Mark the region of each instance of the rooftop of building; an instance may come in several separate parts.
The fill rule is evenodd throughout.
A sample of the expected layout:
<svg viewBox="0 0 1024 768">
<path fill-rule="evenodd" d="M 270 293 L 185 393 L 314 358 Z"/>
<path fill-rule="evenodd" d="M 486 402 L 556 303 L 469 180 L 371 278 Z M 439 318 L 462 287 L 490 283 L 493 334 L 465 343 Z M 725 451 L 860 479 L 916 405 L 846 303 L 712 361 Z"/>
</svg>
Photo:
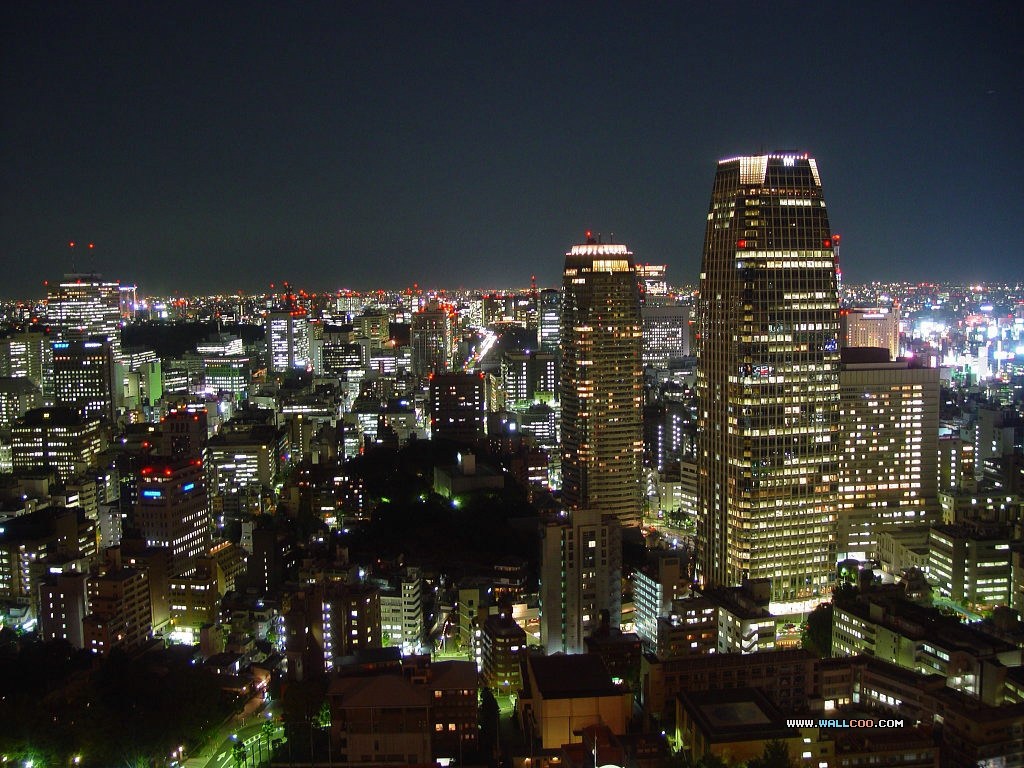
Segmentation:
<svg viewBox="0 0 1024 768">
<path fill-rule="evenodd" d="M 637 633 L 629 632 L 624 632 L 617 628 L 605 627 L 599 627 L 592 635 L 585 638 L 584 642 L 589 652 L 599 652 L 603 650 L 635 650 L 638 655 L 642 643 Z"/>
<path fill-rule="evenodd" d="M 1008 543 L 1013 536 L 1011 526 L 1007 524 L 983 521 L 964 521 L 959 523 L 949 524 L 940 524 L 933 526 L 933 530 L 955 539 L 975 541 L 1003 541 Z"/>
<path fill-rule="evenodd" d="M 694 590 L 696 595 L 703 596 L 727 610 L 735 616 L 743 620 L 769 619 L 771 615 L 767 608 L 770 597 L 770 583 L 762 583 L 768 580 L 757 580 L 753 582 L 745 582 L 742 586 L 730 587 L 716 587 L 700 590 Z"/>
<path fill-rule="evenodd" d="M 934 608 L 917 604 L 904 598 L 899 585 L 892 585 L 895 589 L 874 587 L 867 594 L 860 594 L 854 599 L 843 599 L 835 606 L 868 622 L 886 626 L 913 640 L 930 640 L 947 651 L 962 651 L 972 656 L 981 658 L 1011 651 L 1016 648 L 1012 643 L 993 637 L 970 626 L 961 623 L 957 617 L 945 615 Z"/>
<path fill-rule="evenodd" d="M 914 727 L 885 729 L 881 728 L 871 729 L 870 734 L 865 730 L 833 730 L 835 752 L 839 755 L 846 755 L 904 750 L 918 750 L 933 747 L 938 750 L 936 734 L 930 726 L 922 725 Z"/>
<path fill-rule="evenodd" d="M 22 427 L 34 428 L 39 427 L 70 427 L 79 426 L 89 423 L 99 423 L 99 417 L 85 418 L 79 410 L 66 406 L 54 406 L 31 409 L 27 411 L 20 421 L 16 423 L 15 428 Z"/>
<path fill-rule="evenodd" d="M 272 424 L 252 423 L 236 424 L 231 428 L 211 437 L 208 442 L 209 446 L 228 445 L 238 445 L 256 443 L 269 444 L 284 433 Z"/>
<path fill-rule="evenodd" d="M 709 743 L 791 738 L 798 735 L 798 730 L 784 725 L 785 719 L 776 707 L 759 688 L 736 688 L 699 692 L 682 692 L 677 696 L 680 704 Z"/>
<path fill-rule="evenodd" d="M 75 516 L 79 524 L 87 522 L 86 512 L 78 507 L 63 507 L 47 506 L 28 513 L 6 518 L 0 523 L 0 543 L 43 539 L 53 535 L 55 522 L 64 516 Z"/>
<path fill-rule="evenodd" d="M 526 661 L 533 673 L 532 678 L 536 683 L 539 695 L 544 699 L 557 699 L 611 696 L 623 693 L 623 688 L 613 683 L 610 673 L 600 656 L 592 654 L 557 654 L 550 656 L 529 656 Z"/>
<path fill-rule="evenodd" d="M 843 347 L 840 349 L 841 361 L 844 365 L 849 365 L 886 364 L 890 363 L 890 352 L 887 348 L 879 347 Z"/>
<path fill-rule="evenodd" d="M 420 707 L 425 708 L 429 705 L 431 694 L 429 688 L 415 684 L 404 678 L 401 674 L 384 672 L 380 674 L 360 676 L 342 676 L 334 678 L 328 686 L 328 697 L 344 708 L 376 708 L 399 709 L 409 707 Z"/>
<path fill-rule="evenodd" d="M 491 635 L 506 637 L 521 637 L 525 638 L 526 633 L 513 618 L 510 611 L 503 611 L 496 614 L 491 614 L 487 616 L 484 622 L 484 632 Z"/>
<path fill-rule="evenodd" d="M 0 393 L 4 393 L 14 395 L 24 395 L 40 392 L 39 387 L 30 379 L 26 377 L 5 377 L 0 377 Z"/>
<path fill-rule="evenodd" d="M 762 651 L 750 654 L 722 654 L 698 655 L 667 660 L 659 660 L 656 655 L 648 653 L 644 656 L 650 664 L 659 664 L 671 670 L 679 670 L 685 667 L 694 672 L 714 670 L 718 668 L 739 667 L 750 667 L 762 664 L 778 665 L 796 663 L 812 663 L 818 658 L 803 648 Z"/>
<path fill-rule="evenodd" d="M 479 680 L 479 675 L 475 661 L 449 660 L 447 661 L 431 662 L 429 668 L 429 687 L 436 690 L 476 690 Z"/>
</svg>

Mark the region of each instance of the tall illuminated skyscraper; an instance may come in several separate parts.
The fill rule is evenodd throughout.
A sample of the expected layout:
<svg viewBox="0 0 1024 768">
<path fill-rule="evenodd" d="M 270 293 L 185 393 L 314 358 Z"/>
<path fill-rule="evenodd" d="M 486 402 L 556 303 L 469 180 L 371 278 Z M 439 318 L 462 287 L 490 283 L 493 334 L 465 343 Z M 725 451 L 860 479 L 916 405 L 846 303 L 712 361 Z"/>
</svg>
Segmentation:
<svg viewBox="0 0 1024 768">
<path fill-rule="evenodd" d="M 596 510 L 617 515 L 623 525 L 641 524 L 642 387 L 641 349 L 642 339 L 639 290 L 633 255 L 624 244 L 599 244 L 588 236 L 587 244 L 573 246 L 565 258 L 561 323 L 562 365 L 560 374 L 563 498 L 566 508 Z"/>
<path fill-rule="evenodd" d="M 444 373 L 451 369 L 454 344 L 454 320 L 448 309 L 436 301 L 432 301 L 413 315 L 410 332 L 412 351 L 412 369 L 417 376 L 426 376 L 432 372 Z"/>
<path fill-rule="evenodd" d="M 842 447 L 839 434 L 839 312 L 833 244 L 816 162 L 805 154 L 777 154 L 722 160 L 718 165 L 706 226 L 698 309 L 698 448 L 699 576 L 706 584 L 733 585 L 745 579 L 770 578 L 775 602 L 811 597 L 827 584 L 836 556 L 837 474 Z"/>
<path fill-rule="evenodd" d="M 48 287 L 46 314 L 48 322 L 55 328 L 60 338 L 66 340 L 79 340 L 99 335 L 109 340 L 115 360 L 120 360 L 120 327 L 122 319 L 122 298 L 120 282 L 104 281 L 100 275 L 93 273 L 66 273 L 62 281 Z"/>
<path fill-rule="evenodd" d="M 538 299 L 539 306 L 538 335 L 538 340 L 540 348 L 546 351 L 555 352 L 559 351 L 560 336 L 561 293 L 556 289 L 545 289 L 540 292 Z"/>
<path fill-rule="evenodd" d="M 309 327 L 306 309 L 294 305 L 272 311 L 267 315 L 266 332 L 269 370 L 274 373 L 281 373 L 297 369 L 302 370 L 307 368 L 310 362 Z"/>
<path fill-rule="evenodd" d="M 115 360 L 113 346 L 110 340 L 102 335 L 84 339 L 56 342 L 52 343 L 53 369 L 53 395 L 57 404 L 71 406 L 79 409 L 87 416 L 98 416 L 111 424 L 115 423 L 122 393 L 119 368 Z"/>
</svg>

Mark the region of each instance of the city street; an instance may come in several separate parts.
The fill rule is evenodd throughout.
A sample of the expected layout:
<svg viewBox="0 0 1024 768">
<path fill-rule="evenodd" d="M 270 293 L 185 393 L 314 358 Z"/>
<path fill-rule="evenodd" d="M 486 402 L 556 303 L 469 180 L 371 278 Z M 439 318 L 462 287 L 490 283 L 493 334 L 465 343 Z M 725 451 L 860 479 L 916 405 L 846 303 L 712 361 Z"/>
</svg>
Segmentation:
<svg viewBox="0 0 1024 768">
<path fill-rule="evenodd" d="M 244 710 L 221 725 L 198 754 L 189 756 L 184 763 L 185 768 L 232 768 L 236 765 L 234 757 L 234 744 L 241 743 L 245 744 L 247 757 L 245 765 L 254 767 L 269 761 L 270 751 L 266 739 L 261 739 L 263 723 L 269 720 L 273 721 L 276 711 L 276 702 L 272 702 L 264 707 L 262 697 L 255 697 L 248 701 Z M 271 740 L 283 738 L 284 727 L 276 723 Z"/>
</svg>

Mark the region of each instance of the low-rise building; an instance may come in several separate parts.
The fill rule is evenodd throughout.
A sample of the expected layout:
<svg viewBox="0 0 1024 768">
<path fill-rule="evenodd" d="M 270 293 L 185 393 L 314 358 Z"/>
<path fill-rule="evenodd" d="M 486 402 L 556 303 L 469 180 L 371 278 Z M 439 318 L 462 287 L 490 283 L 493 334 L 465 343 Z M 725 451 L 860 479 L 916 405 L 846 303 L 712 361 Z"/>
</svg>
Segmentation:
<svg viewBox="0 0 1024 768">
<path fill-rule="evenodd" d="M 816 688 L 815 656 L 801 649 L 767 651 L 744 655 L 732 653 L 661 660 L 652 654 L 646 654 L 641 661 L 641 703 L 646 717 L 666 723 L 675 707 L 675 698 L 678 693 L 749 687 L 761 688 L 766 690 L 777 707 L 795 717 L 800 713 L 821 708 L 820 696 Z"/>
<path fill-rule="evenodd" d="M 88 584 L 90 614 L 84 618 L 84 645 L 100 656 L 107 656 L 116 648 L 131 650 L 139 648 L 151 638 L 151 615 L 150 592 L 146 571 L 123 567 L 121 563 L 121 554 L 118 548 L 111 548 L 107 553 L 107 562 L 97 575 L 89 579 Z"/>
<path fill-rule="evenodd" d="M 1010 548 L 1012 536 L 1009 526 L 1001 524 L 962 523 L 957 525 L 941 525 L 932 527 L 929 538 L 929 575 L 938 587 L 939 594 L 952 600 L 986 608 L 1010 604 L 1011 580 Z"/>
<path fill-rule="evenodd" d="M 678 550 L 653 550 L 648 552 L 645 566 L 637 570 L 632 577 L 635 612 L 634 626 L 636 631 L 649 650 L 658 646 L 658 619 L 670 616 L 673 611 L 673 601 L 685 595 L 689 588 L 689 582 L 686 556 Z"/>
<path fill-rule="evenodd" d="M 1022 650 L 1014 644 L 982 632 L 932 608 L 918 605 L 902 598 L 898 585 L 891 589 L 875 589 L 865 594 L 852 597 L 837 595 L 833 602 L 833 656 L 867 655 L 922 674 L 939 676 L 947 686 L 974 697 L 987 704 L 998 705 L 1003 701 L 1007 668 L 1022 665 Z"/>
<path fill-rule="evenodd" d="M 522 685 L 520 665 L 527 652 L 527 633 L 516 623 L 509 610 L 504 610 L 499 613 L 488 615 L 482 625 L 482 673 L 484 685 L 507 694 L 518 692 Z"/>
<path fill-rule="evenodd" d="M 632 695 L 627 686 L 614 684 L 602 659 L 594 654 L 556 655 L 550 656 L 528 656 L 524 665 L 523 691 L 517 702 L 517 715 L 524 732 L 529 734 L 538 749 L 556 749 L 564 744 L 579 742 L 585 727 L 603 724 L 615 734 L 624 734 L 631 715 Z"/>
<path fill-rule="evenodd" d="M 369 764 L 428 764 L 441 760 L 460 762 L 477 748 L 477 672 L 473 662 L 453 661 L 431 663 L 428 657 L 409 657 L 399 660 L 397 656 L 390 659 L 381 659 L 343 669 L 329 684 L 327 698 L 331 716 L 331 739 L 334 759 L 344 765 Z"/>
<path fill-rule="evenodd" d="M 822 736 L 817 727 L 797 728 L 786 724 L 786 717 L 761 690 L 754 688 L 736 688 L 710 693 L 680 692 L 676 699 L 676 741 L 684 754 L 694 759 L 712 754 L 729 764 L 761 758 L 770 742 L 780 742 L 785 745 L 791 758 L 798 757 L 801 766 L 829 764 L 832 753 L 832 740 Z"/>
</svg>

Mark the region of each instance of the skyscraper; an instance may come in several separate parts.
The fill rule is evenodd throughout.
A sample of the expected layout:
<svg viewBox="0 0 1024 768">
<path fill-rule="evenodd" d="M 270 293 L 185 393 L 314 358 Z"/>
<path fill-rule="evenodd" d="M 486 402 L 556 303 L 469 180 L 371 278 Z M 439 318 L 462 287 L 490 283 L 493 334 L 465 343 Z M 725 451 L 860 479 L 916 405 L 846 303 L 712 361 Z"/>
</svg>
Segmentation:
<svg viewBox="0 0 1024 768">
<path fill-rule="evenodd" d="M 209 496 L 206 489 L 202 462 L 199 458 L 150 456 L 146 464 L 139 470 L 138 499 L 134 512 L 134 524 L 149 546 L 169 548 L 175 572 L 180 573 L 190 567 L 193 559 L 205 553 L 210 543 Z"/>
<path fill-rule="evenodd" d="M 560 330 L 561 296 L 560 291 L 553 289 L 545 289 L 540 292 L 538 299 L 539 306 L 538 335 L 539 346 L 543 350 L 557 353 L 560 345 Z"/>
<path fill-rule="evenodd" d="M 707 218 L 698 303 L 698 357 L 699 575 L 706 585 L 734 585 L 745 579 L 771 578 L 774 601 L 811 597 L 826 585 L 836 555 L 837 475 L 841 448 L 839 436 L 839 313 L 833 244 L 816 162 L 805 154 L 775 154 L 719 161 Z"/>
<path fill-rule="evenodd" d="M 841 346 L 854 347 L 876 347 L 888 349 L 890 358 L 894 360 L 899 357 L 899 303 L 895 301 L 892 307 L 858 307 L 846 308 L 841 311 Z"/>
<path fill-rule="evenodd" d="M 842 349 L 842 368 L 840 372 L 841 398 L 842 451 L 839 469 L 838 553 L 840 557 L 866 558 L 877 549 L 878 533 L 908 524 L 938 523 L 938 453 L 940 385 L 939 369 L 922 367 L 910 359 L 889 360 L 887 350 L 867 347 Z"/>
<path fill-rule="evenodd" d="M 98 416 L 111 424 L 115 423 L 121 396 L 121 377 L 111 342 L 101 335 L 82 339 L 56 342 L 52 343 L 53 365 L 53 392 L 55 403 L 77 408 L 87 416 Z"/>
<path fill-rule="evenodd" d="M 586 244 L 573 246 L 565 258 L 561 326 L 562 360 L 559 391 L 562 410 L 562 454 L 563 502 L 568 509 L 592 509 L 617 515 L 624 525 L 639 525 L 641 520 L 642 388 L 641 350 L 642 338 L 639 291 L 633 254 L 622 244 L 601 244 L 589 238 Z"/>
<path fill-rule="evenodd" d="M 284 373 L 295 369 L 304 370 L 310 365 L 309 325 L 306 310 L 292 303 L 289 307 L 274 310 L 267 314 L 266 334 L 269 370 L 274 373 Z"/>
<path fill-rule="evenodd" d="M 419 376 L 426 376 L 432 372 L 446 373 L 451 367 L 454 339 L 453 319 L 448 310 L 435 301 L 431 301 L 428 305 L 413 315 L 410 332 L 412 351 L 412 372 Z"/>
<path fill-rule="evenodd" d="M 55 327 L 61 339 L 79 340 L 94 336 L 102 336 L 110 341 L 115 361 L 120 359 L 120 327 L 122 319 L 121 302 L 121 287 L 119 283 L 103 281 L 100 275 L 93 273 L 72 273 L 64 275 L 62 282 L 48 287 L 46 316 L 49 323 Z"/>
</svg>

